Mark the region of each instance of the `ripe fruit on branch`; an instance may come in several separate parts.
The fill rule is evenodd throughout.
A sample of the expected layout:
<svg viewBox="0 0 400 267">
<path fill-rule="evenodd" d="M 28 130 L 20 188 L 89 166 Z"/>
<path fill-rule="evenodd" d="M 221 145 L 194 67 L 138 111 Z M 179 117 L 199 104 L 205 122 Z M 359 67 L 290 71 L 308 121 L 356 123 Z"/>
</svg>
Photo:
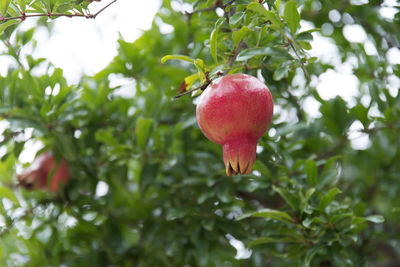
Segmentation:
<svg viewBox="0 0 400 267">
<path fill-rule="evenodd" d="M 240 174 L 250 174 L 255 160 L 256 154 L 257 141 L 266 131 L 271 121 L 273 112 L 273 102 L 271 94 L 266 85 L 256 78 L 246 74 L 232 74 L 214 80 L 204 91 L 200 97 L 196 110 L 196 117 L 201 130 L 208 139 L 223 146 L 223 157 L 226 168 L 226 173 L 228 176 Z"/>
<path fill-rule="evenodd" d="M 20 185 L 30 190 L 41 189 L 47 189 L 49 179 L 49 189 L 54 192 L 58 192 L 60 185 L 64 185 L 68 182 L 70 178 L 70 174 L 68 168 L 66 160 L 63 159 L 57 163 L 52 154 L 48 152 L 45 152 L 35 159 L 31 166 L 26 169 L 23 173 L 17 176 Z"/>
</svg>

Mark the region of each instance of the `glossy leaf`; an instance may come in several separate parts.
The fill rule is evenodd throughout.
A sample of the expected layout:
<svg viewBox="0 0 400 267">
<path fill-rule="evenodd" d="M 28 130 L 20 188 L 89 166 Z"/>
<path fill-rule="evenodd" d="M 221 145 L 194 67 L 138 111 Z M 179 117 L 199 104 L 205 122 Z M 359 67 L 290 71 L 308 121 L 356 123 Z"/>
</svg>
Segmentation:
<svg viewBox="0 0 400 267">
<path fill-rule="evenodd" d="M 162 63 L 164 64 L 166 61 L 171 60 L 179 60 L 188 62 L 193 63 L 194 63 L 194 59 L 191 58 L 187 56 L 181 55 L 166 55 L 168 56 L 164 56 L 161 60 Z"/>
<path fill-rule="evenodd" d="M 236 218 L 237 220 L 241 220 L 252 217 L 255 217 L 266 218 L 281 221 L 286 223 L 290 223 L 294 220 L 286 213 L 281 211 L 269 209 L 263 209 L 258 211 L 246 213 L 241 215 Z"/>
<path fill-rule="evenodd" d="M 293 35 L 300 27 L 300 16 L 298 12 L 296 2 L 295 2 L 291 0 L 285 4 L 284 15 L 286 21 Z"/>
<path fill-rule="evenodd" d="M 150 134 L 151 129 L 153 122 L 153 120 L 148 118 L 140 117 L 139 117 L 137 121 L 135 132 L 136 133 L 137 143 L 143 150 L 147 144 Z"/>
<path fill-rule="evenodd" d="M 341 193 L 341 191 L 337 188 L 332 188 L 325 194 L 321 197 L 319 204 L 319 208 L 321 209 L 325 209 L 334 199 L 337 194 Z"/>
<path fill-rule="evenodd" d="M 275 56 L 289 59 L 292 57 L 283 50 L 277 48 L 265 47 L 261 47 L 259 48 L 251 48 L 242 50 L 238 55 L 237 58 L 238 61 L 245 61 L 258 56 Z"/>
</svg>

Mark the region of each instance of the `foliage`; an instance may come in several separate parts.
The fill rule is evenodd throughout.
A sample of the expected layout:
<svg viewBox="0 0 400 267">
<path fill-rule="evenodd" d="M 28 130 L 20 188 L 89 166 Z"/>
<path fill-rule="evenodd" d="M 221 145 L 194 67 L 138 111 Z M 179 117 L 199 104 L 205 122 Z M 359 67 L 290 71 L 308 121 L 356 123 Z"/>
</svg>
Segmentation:
<svg viewBox="0 0 400 267">
<path fill-rule="evenodd" d="M 2 134 L 0 172 L 0 266 L 181 266 L 392 266 L 399 265 L 399 226 L 400 136 L 400 93 L 390 89 L 390 81 L 400 74 L 398 66 L 387 60 L 386 52 L 398 45 L 399 12 L 392 20 L 381 16 L 382 0 L 365 4 L 361 1 L 251 1 L 247 0 L 227 1 L 176 1 L 164 0 L 151 28 L 133 43 L 119 40 L 118 54 L 107 68 L 92 77 L 83 77 L 77 85 L 68 84 L 61 71 L 45 59 L 19 55 L 19 50 L 31 41 L 35 29 L 23 32 L 9 26 L 1 36 L 8 48 L 2 55 L 14 57 L 16 63 L 0 80 L 0 118 L 8 127 Z M 221 74 L 245 72 L 265 80 L 274 98 L 275 113 L 270 132 L 260 139 L 254 171 L 250 176 L 225 177 L 221 148 L 204 137 L 196 125 L 194 99 L 187 96 L 174 100 L 176 94 L 192 90 L 195 97 L 209 83 Z M 44 192 L 29 192 L 15 186 L 15 172 L 19 155 L 34 142 L 42 142 L 43 148 L 67 159 L 73 179 L 59 195 Z M 324 100 L 316 89 L 318 77 L 349 62 L 358 81 L 359 93 L 348 102 L 339 97 Z M 339 50 L 333 62 L 308 56 L 313 38 L 323 35 Z M 368 34 L 368 41 L 377 51 L 369 54 L 363 43 L 349 42 L 342 31 L 348 25 L 360 25 Z M 68 2 L 75 8 L 80 4 L 70 1 L 0 1 L 2 7 L 9 5 L 7 16 L 13 16 L 10 7 L 32 6 Z M 240 239 L 251 251 L 251 256 L 238 258 L 234 246 Z M 368 138 L 368 145 L 361 149 L 354 148 L 353 131 Z M 110 81 L 115 76 L 124 78 L 129 84 L 128 88 L 112 87 Z M 311 100 L 319 106 L 318 116 L 309 114 L 306 109 Z M 173 25 L 173 32 L 161 33 L 162 24 Z M 333 22 L 328 17 L 335 11 L 342 17 Z M 302 30 L 302 24 L 312 25 L 311 30 Z M 176 9 L 184 7 L 193 8 L 185 13 Z M 135 96 L 124 96 L 126 90 L 133 92 Z"/>
</svg>

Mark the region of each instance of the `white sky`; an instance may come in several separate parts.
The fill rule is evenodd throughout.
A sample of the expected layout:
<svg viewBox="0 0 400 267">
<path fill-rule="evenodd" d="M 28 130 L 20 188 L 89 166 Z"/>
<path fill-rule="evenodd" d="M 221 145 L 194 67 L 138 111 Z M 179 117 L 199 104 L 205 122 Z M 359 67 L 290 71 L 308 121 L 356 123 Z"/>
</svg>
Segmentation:
<svg viewBox="0 0 400 267">
<path fill-rule="evenodd" d="M 127 41 L 131 42 L 140 36 L 142 31 L 150 28 L 154 16 L 160 5 L 160 0 L 118 0 L 99 15 L 96 19 L 74 18 L 59 18 L 55 20 L 53 33 L 49 36 L 48 31 L 42 28 L 35 33 L 34 38 L 38 43 L 36 50 L 34 52 L 34 57 L 45 57 L 51 61 L 56 67 L 62 68 L 67 79 L 72 83 L 79 81 L 81 74 L 92 75 L 106 67 L 117 54 L 117 41 L 119 38 L 119 34 Z M 111 1 L 106 0 L 99 2 L 94 2 L 90 5 L 91 13 L 94 13 Z M 27 20 L 20 25 L 22 30 L 31 27 L 32 23 Z M 26 53 L 32 52 L 27 49 Z"/>
</svg>

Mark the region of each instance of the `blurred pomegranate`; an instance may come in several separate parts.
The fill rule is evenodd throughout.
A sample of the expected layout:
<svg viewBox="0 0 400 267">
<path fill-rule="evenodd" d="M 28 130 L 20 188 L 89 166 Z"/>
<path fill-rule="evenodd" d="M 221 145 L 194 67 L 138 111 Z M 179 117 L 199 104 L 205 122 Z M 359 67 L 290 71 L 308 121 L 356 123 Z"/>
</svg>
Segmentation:
<svg viewBox="0 0 400 267">
<path fill-rule="evenodd" d="M 46 152 L 38 156 L 31 165 L 31 166 L 25 169 L 23 173 L 17 176 L 20 185 L 24 187 L 29 190 L 45 189 L 49 188 L 52 192 L 58 192 L 60 185 L 64 185 L 68 182 L 70 178 L 70 174 L 68 168 L 66 160 L 64 159 L 57 163 L 52 154 L 48 152 Z M 50 182 L 48 183 L 49 178 Z"/>
<path fill-rule="evenodd" d="M 223 157 L 226 168 L 226 174 L 229 176 L 240 174 L 250 174 L 255 160 L 256 154 L 257 141 L 267 130 L 271 121 L 273 113 L 273 102 L 271 94 L 266 85 L 256 78 L 246 74 L 232 74 L 214 80 L 204 91 L 200 97 L 196 110 L 196 117 L 201 130 L 208 139 L 223 146 Z"/>
</svg>

